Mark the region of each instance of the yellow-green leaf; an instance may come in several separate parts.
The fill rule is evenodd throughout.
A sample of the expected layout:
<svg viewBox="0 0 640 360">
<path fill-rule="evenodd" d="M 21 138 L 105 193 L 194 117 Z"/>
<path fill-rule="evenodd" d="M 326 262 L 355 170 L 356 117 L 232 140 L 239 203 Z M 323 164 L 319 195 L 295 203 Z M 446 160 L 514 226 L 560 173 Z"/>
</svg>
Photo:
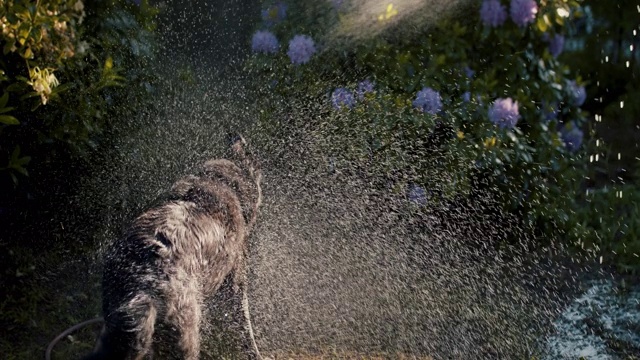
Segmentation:
<svg viewBox="0 0 640 360">
<path fill-rule="evenodd" d="M 19 123 L 18 119 L 10 115 L 0 115 L 0 123 L 7 125 L 18 125 Z"/>
<path fill-rule="evenodd" d="M 5 91 L 2 97 L 0 97 L 0 109 L 2 109 L 6 107 L 9 97 L 9 93 Z"/>
<path fill-rule="evenodd" d="M 109 70 L 113 68 L 113 60 L 110 56 L 106 59 L 104 67 L 105 70 Z"/>
<path fill-rule="evenodd" d="M 546 32 L 548 28 L 547 22 L 545 21 L 544 17 L 539 17 L 536 22 L 536 24 L 538 28 L 541 32 Z"/>
<path fill-rule="evenodd" d="M 22 55 L 23 58 L 27 59 L 31 59 L 33 57 L 33 53 L 30 47 L 27 47 L 24 51 Z"/>
</svg>

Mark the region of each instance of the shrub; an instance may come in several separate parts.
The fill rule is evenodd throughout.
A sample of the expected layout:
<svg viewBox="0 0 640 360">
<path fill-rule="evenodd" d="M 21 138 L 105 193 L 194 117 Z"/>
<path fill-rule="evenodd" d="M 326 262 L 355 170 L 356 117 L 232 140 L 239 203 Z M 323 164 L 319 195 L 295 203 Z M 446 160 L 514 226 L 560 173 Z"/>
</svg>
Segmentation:
<svg viewBox="0 0 640 360">
<path fill-rule="evenodd" d="M 372 174 L 409 173 L 395 188 L 415 195 L 415 188 L 428 189 L 428 202 L 433 205 L 452 201 L 458 196 L 471 196 L 477 189 L 489 193 L 501 202 L 501 210 L 519 216 L 522 227 L 536 229 L 542 240 L 549 241 L 559 237 L 574 244 L 582 243 L 589 230 L 578 225 L 576 213 L 583 199 L 587 141 L 592 127 L 581 107 L 586 100 L 585 82 L 560 60 L 566 34 L 584 13 L 577 1 L 486 0 L 481 3 L 465 2 L 456 11 L 459 17 L 445 16 L 435 22 L 417 21 L 427 9 L 411 9 L 411 14 L 403 13 L 403 8 L 389 5 L 376 22 L 366 26 L 383 28 L 374 37 L 350 33 L 342 38 L 340 29 L 353 29 L 351 12 L 358 10 L 344 5 L 332 6 L 327 2 L 315 6 L 289 3 L 287 16 L 269 29 L 284 42 L 304 31 L 315 43 L 318 51 L 303 64 L 292 66 L 283 52 L 255 56 L 248 61 L 247 69 L 282 97 L 325 102 L 328 110 L 304 120 L 317 136 L 318 143 L 337 164 L 360 165 Z M 375 82 L 375 91 L 356 97 L 348 96 L 364 78 Z M 263 105 L 267 110 L 264 122 L 272 121 L 267 114 L 277 112 L 282 103 L 269 100 Z"/>
<path fill-rule="evenodd" d="M 129 103 L 134 99 L 141 100 L 148 97 L 152 75 L 143 65 L 154 56 L 153 19 L 155 11 L 145 0 L 138 5 L 125 1 L 87 1 L 79 0 L 39 1 L 7 0 L 0 5 L 0 21 L 3 31 L 0 38 L 4 59 L 0 64 L 0 80 L 3 90 L 0 102 L 0 185 L 8 194 L 10 187 L 6 180 L 10 177 L 16 185 L 20 176 L 28 175 L 27 167 L 32 157 L 39 163 L 49 161 L 63 151 L 81 155 L 96 147 L 101 139 L 98 135 L 105 130 L 110 118 L 117 113 L 119 118 L 125 118 L 132 110 L 113 105 L 126 98 Z"/>
</svg>

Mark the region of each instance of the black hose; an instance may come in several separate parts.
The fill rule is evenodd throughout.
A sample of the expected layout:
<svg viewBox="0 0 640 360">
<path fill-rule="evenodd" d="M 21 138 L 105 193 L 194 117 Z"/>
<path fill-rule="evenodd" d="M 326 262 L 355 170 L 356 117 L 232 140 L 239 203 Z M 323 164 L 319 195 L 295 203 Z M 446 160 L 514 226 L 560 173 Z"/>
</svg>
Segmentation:
<svg viewBox="0 0 640 360">
<path fill-rule="evenodd" d="M 46 350 L 45 355 L 45 360 L 51 360 L 51 354 L 52 350 L 57 343 L 63 338 L 76 331 L 90 324 L 99 323 L 104 321 L 102 317 L 98 317 L 83 322 L 75 325 L 67 329 L 61 333 L 54 339 L 50 342 Z"/>
</svg>

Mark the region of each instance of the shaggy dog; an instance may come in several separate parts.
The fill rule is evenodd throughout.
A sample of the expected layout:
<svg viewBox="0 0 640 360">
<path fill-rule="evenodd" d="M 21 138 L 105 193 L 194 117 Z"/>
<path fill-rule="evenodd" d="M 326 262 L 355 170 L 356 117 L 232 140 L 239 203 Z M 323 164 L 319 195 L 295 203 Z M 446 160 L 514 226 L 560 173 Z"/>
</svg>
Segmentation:
<svg viewBox="0 0 640 360">
<path fill-rule="evenodd" d="M 210 160 L 205 163 L 200 175 L 181 178 L 158 205 L 152 207 L 134 220 L 128 231 L 109 248 L 106 254 L 103 278 L 103 310 L 105 322 L 94 352 L 84 359 L 140 359 L 152 357 L 152 347 L 159 324 L 171 330 L 176 340 L 173 345 L 182 360 L 195 360 L 199 358 L 201 341 L 200 336 L 204 313 L 204 301 L 218 290 L 226 277 L 233 273 L 234 290 L 244 287 L 243 304 L 248 330 L 256 356 L 260 358 L 254 339 L 249 317 L 246 289 L 245 259 L 247 248 L 246 239 L 256 219 L 257 211 L 261 202 L 260 173 L 244 151 L 245 141 L 240 136 L 232 142 L 232 151 L 235 162 L 228 160 Z"/>
</svg>

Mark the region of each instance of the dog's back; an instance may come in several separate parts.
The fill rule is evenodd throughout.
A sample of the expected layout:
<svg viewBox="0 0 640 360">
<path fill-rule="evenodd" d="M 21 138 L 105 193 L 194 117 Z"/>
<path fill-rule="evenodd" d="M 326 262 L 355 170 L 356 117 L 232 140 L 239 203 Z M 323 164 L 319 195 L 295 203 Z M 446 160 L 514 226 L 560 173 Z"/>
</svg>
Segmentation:
<svg viewBox="0 0 640 360">
<path fill-rule="evenodd" d="M 236 286 L 244 280 L 244 261 L 246 249 L 246 236 L 255 221 L 257 209 L 261 201 L 260 174 L 254 167 L 253 161 L 244 155 L 244 140 L 240 139 L 233 144 L 234 154 L 238 161 L 212 160 L 205 163 L 201 175 L 185 177 L 176 182 L 164 201 L 136 218 L 126 234 L 115 242 L 106 255 L 103 283 L 103 308 L 105 325 L 95 351 L 87 359 L 141 359 L 150 354 L 157 323 L 164 323 L 177 332 L 177 346 L 183 359 L 191 360 L 199 358 L 201 322 L 203 318 L 203 300 L 216 292 L 228 274 L 235 273 Z"/>
</svg>

